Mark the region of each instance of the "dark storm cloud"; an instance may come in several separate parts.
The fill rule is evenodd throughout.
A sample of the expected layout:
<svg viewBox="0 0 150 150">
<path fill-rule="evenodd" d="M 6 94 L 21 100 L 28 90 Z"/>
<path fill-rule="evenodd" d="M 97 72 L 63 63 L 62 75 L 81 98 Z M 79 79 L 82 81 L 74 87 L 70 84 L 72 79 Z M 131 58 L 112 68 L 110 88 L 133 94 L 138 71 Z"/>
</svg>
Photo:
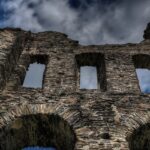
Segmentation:
<svg viewBox="0 0 150 150">
<path fill-rule="evenodd" d="M 35 32 L 49 30 L 54 30 L 64 32 L 74 39 L 79 40 L 83 44 L 96 44 L 115 43 L 138 42 L 142 40 L 143 31 L 150 20 L 150 0 L 88 0 L 25 0 L 9 0 L 5 1 L 3 0 L 2 3 L 3 7 L 7 13 L 7 19 L 5 19 L 4 24 L 6 26 L 21 27 L 27 30 L 31 30 Z"/>
</svg>

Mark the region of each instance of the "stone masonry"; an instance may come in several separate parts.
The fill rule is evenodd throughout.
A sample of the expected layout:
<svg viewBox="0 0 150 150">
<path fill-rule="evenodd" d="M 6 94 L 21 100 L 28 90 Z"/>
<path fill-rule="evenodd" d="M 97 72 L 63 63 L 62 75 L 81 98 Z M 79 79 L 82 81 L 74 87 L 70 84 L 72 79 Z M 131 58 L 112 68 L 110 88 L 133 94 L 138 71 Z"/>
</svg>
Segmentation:
<svg viewBox="0 0 150 150">
<path fill-rule="evenodd" d="M 0 150 L 19 150 L 27 146 L 53 146 L 60 150 L 146 150 L 150 150 L 150 94 L 141 93 L 135 71 L 136 67 L 145 67 L 150 68 L 150 25 L 148 25 L 144 35 L 145 40 L 138 44 L 108 45 L 95 45 L 83 46 L 72 40 L 64 34 L 56 32 L 49 32 L 33 33 L 19 29 L 6 28 L 0 30 Z M 43 82 L 43 88 L 26 88 L 22 86 L 28 66 L 36 57 L 41 61 L 45 61 L 46 65 L 46 69 Z M 94 90 L 79 89 L 80 67 L 84 65 L 93 65 L 97 66 L 100 86 L 98 89 Z"/>
</svg>

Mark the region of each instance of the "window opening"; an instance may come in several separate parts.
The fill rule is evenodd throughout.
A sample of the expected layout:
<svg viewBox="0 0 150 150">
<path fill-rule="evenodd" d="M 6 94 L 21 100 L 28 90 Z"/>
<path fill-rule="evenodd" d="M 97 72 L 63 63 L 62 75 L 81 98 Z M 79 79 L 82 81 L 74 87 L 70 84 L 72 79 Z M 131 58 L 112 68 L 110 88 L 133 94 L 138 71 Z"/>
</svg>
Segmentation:
<svg viewBox="0 0 150 150">
<path fill-rule="evenodd" d="M 76 75 L 77 85 L 80 89 L 100 89 L 101 91 L 105 91 L 106 89 L 106 73 L 105 66 L 104 55 L 100 53 L 83 53 L 75 56 L 77 67 Z"/>
<path fill-rule="evenodd" d="M 23 87 L 39 88 L 42 88 L 43 82 L 43 78 L 45 69 L 45 65 L 43 64 L 39 64 L 36 62 L 31 64 L 30 63 L 28 70 L 27 70 L 23 85 Z"/>
<path fill-rule="evenodd" d="M 32 56 L 31 59 L 31 61 L 28 68 L 24 79 L 23 86 L 23 87 L 32 88 L 41 88 L 43 87 L 43 83 L 44 75 L 46 67 L 47 57 L 45 56 Z"/>
<path fill-rule="evenodd" d="M 136 73 L 138 78 L 141 91 L 141 92 L 146 93 L 150 93 L 150 70 L 148 69 L 136 69 Z"/>
<path fill-rule="evenodd" d="M 97 89 L 98 87 L 97 74 L 97 70 L 96 66 L 81 66 L 80 69 L 80 89 Z"/>
<path fill-rule="evenodd" d="M 140 89 L 142 93 L 150 93 L 150 56 L 148 55 L 142 54 L 137 55 L 133 56 L 133 60 L 136 70 L 136 72 L 139 84 Z"/>
</svg>

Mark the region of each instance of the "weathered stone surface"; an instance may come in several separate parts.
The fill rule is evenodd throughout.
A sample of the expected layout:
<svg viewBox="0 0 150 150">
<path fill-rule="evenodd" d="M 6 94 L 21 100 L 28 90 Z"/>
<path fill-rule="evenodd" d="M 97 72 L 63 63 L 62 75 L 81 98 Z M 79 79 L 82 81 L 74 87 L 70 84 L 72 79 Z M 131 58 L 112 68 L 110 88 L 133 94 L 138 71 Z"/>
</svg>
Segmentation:
<svg viewBox="0 0 150 150">
<path fill-rule="evenodd" d="M 141 94 L 139 87 L 135 71 L 135 67 L 140 65 L 138 61 L 133 62 L 134 56 L 136 61 L 139 55 L 150 56 L 150 41 L 146 40 L 138 44 L 83 46 L 79 45 L 78 42 L 70 39 L 64 34 L 56 32 L 50 32 L 32 33 L 18 29 L 4 29 L 0 31 L 0 83 L 1 87 L 0 96 L 0 146 L 2 150 L 17 150 L 27 145 L 31 146 L 33 145 L 48 146 L 48 143 L 61 149 L 65 148 L 70 150 L 74 149 L 79 150 L 124 150 L 133 149 L 135 141 L 133 137 L 139 136 L 139 132 L 143 132 L 140 142 L 145 143 L 146 139 L 149 139 L 149 135 L 143 138 L 144 133 L 149 130 L 149 126 L 144 127 L 150 123 L 150 94 Z M 47 59 L 43 85 L 43 89 L 24 88 L 22 85 L 26 71 L 32 59 L 36 56 Z M 83 63 L 94 64 L 100 68 L 100 74 L 104 75 L 100 79 L 101 85 L 99 89 L 95 90 L 89 90 L 79 89 L 79 79 L 80 75 L 79 68 Z M 47 143 L 43 133 L 43 144 L 37 142 L 41 137 L 40 127 L 48 132 L 46 134 L 50 141 Z M 53 122 L 55 115 L 60 117 L 62 121 Z M 61 138 L 52 138 L 49 132 L 58 135 Z M 22 138 L 21 133 L 25 135 L 26 139 L 22 140 L 16 140 Z M 100 57 L 96 58 L 96 63 L 93 58 L 97 53 Z M 54 117 L 48 122 L 44 123 L 50 116 Z M 66 145 L 62 148 L 61 137 Z M 86 53 L 87 58 L 82 59 L 83 53 Z M 145 65 L 148 67 L 149 61 L 146 61 Z M 68 141 L 68 137 L 72 137 L 72 141 Z M 31 129 L 31 132 L 28 132 L 24 129 Z M 31 133 L 30 140 L 25 140 L 29 138 L 30 133 Z M 24 146 L 24 140 L 27 142 Z M 148 60 L 144 58 L 142 61 Z M 104 60 L 97 60 L 102 58 Z M 90 56 L 91 53 L 95 54 Z"/>
</svg>

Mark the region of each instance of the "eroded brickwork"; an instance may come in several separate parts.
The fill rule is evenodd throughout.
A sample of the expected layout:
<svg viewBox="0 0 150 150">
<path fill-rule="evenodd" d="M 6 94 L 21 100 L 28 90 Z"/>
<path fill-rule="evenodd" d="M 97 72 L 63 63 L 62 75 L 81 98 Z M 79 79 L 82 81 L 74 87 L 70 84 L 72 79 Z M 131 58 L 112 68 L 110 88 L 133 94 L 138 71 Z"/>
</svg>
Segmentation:
<svg viewBox="0 0 150 150">
<path fill-rule="evenodd" d="M 69 124 L 74 133 L 66 132 L 66 141 L 68 137 L 72 137 L 77 140 L 72 140 L 72 145 L 75 145 L 75 150 L 123 150 L 134 149 L 134 138 L 134 133 L 138 134 L 140 129 L 147 129 L 143 132 L 142 136 L 150 130 L 149 124 L 150 122 L 150 94 L 141 94 L 138 82 L 133 61 L 133 55 L 142 54 L 150 55 L 150 45 L 149 32 L 145 30 L 145 40 L 138 44 L 111 45 L 91 46 L 82 46 L 77 43 L 79 42 L 69 39 L 65 34 L 54 32 L 33 33 L 17 29 L 4 29 L 0 31 L 0 85 L 1 89 L 0 96 L 0 148 L 3 150 L 17 150 L 15 145 L 16 137 L 19 138 L 19 134 L 28 134 L 31 132 L 23 132 L 27 124 L 26 124 L 24 116 L 30 116 L 42 114 L 45 119 L 40 120 L 47 120 L 44 115 L 57 115 Z M 102 82 L 105 86 L 104 90 L 99 89 L 95 90 L 89 90 L 79 89 L 79 71 L 76 56 L 85 53 L 95 53 L 104 56 L 104 63 L 103 76 L 106 82 Z M 24 88 L 22 85 L 26 71 L 32 59 L 36 55 L 40 56 L 41 55 L 46 57 L 47 61 L 43 84 L 43 89 Z M 39 129 L 39 123 L 36 119 L 31 130 L 36 131 L 36 123 Z M 58 125 L 58 133 L 56 134 L 62 133 L 60 128 L 66 129 L 63 124 Z M 22 148 L 26 146 L 23 141 L 17 143 L 19 148 Z M 51 146 L 56 146 L 58 150 L 62 150 L 66 147 L 60 147 L 60 145 L 55 143 Z M 146 135 L 146 139 L 141 137 L 139 141 L 146 140 L 150 143 L 150 139 L 149 135 Z M 35 139 L 28 145 L 31 146 L 37 145 L 38 143 Z M 43 140 L 43 146 L 49 146 Z M 34 134 L 29 137 L 38 138 L 37 135 L 33 136 Z M 18 123 L 19 118 L 22 121 Z M 93 60 L 85 60 L 89 62 Z M 5 135 L 9 135 L 7 139 Z M 17 136 L 14 129 L 16 129 Z M 59 139 L 58 143 L 61 143 Z"/>
</svg>

